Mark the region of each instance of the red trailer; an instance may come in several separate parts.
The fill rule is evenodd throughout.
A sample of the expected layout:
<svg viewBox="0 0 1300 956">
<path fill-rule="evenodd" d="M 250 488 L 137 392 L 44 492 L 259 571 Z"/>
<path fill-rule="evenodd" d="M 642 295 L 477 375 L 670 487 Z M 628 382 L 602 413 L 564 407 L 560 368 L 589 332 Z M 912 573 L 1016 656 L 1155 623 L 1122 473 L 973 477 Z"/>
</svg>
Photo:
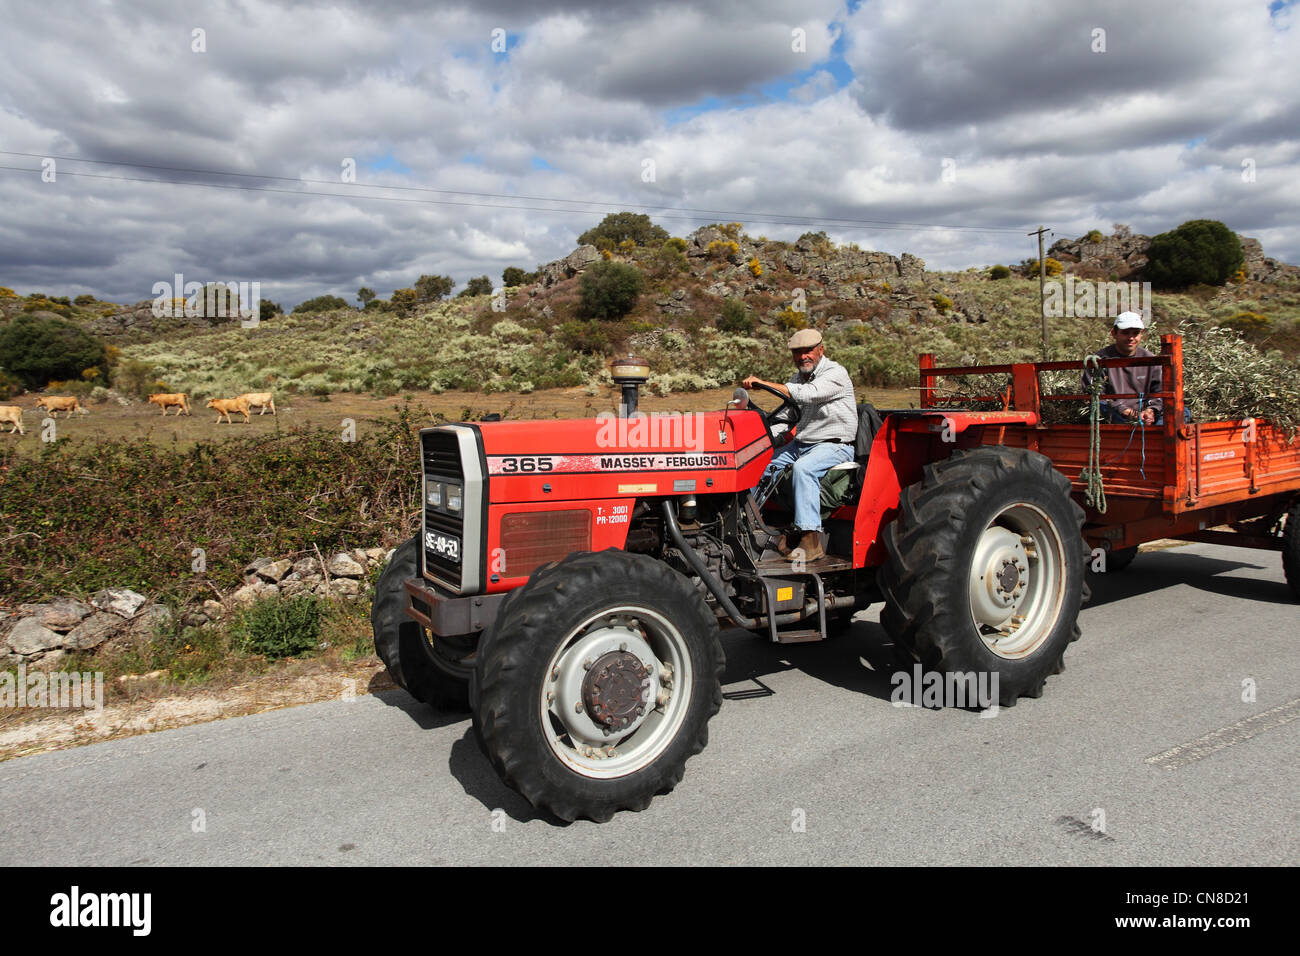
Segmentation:
<svg viewBox="0 0 1300 956">
<path fill-rule="evenodd" d="M 1039 376 L 1052 371 L 1082 372 L 1079 362 L 1051 362 L 972 367 L 935 367 L 932 354 L 920 356 L 922 407 L 939 409 L 937 382 L 946 376 L 1009 375 L 1011 389 L 999 396 L 981 396 L 986 400 L 1000 400 L 1007 410 L 1026 413 L 1025 425 L 985 428 L 981 443 L 1027 448 L 1043 454 L 1071 481 L 1075 499 L 1085 510 L 1084 535 L 1090 546 L 1108 551 L 1107 570 L 1117 570 L 1129 563 L 1139 544 L 1165 537 L 1284 552 L 1280 526 L 1284 515 L 1289 522 L 1300 522 L 1300 437 L 1292 440 L 1272 424 L 1260 419 L 1184 422 L 1183 358 L 1181 336 L 1164 335 L 1160 355 L 1150 358 L 1112 359 L 1099 362 L 1100 368 L 1161 365 L 1166 391 L 1160 393 L 1165 411 L 1163 423 L 1154 427 L 1102 423 L 1098 428 L 1098 467 L 1105 498 L 1092 504 L 1086 500 L 1092 424 L 1042 424 L 1045 402 L 1062 402 L 1086 408 L 1091 396 L 1080 392 L 1044 395 Z M 1289 585 L 1300 595 L 1300 555 L 1283 555 Z"/>
</svg>

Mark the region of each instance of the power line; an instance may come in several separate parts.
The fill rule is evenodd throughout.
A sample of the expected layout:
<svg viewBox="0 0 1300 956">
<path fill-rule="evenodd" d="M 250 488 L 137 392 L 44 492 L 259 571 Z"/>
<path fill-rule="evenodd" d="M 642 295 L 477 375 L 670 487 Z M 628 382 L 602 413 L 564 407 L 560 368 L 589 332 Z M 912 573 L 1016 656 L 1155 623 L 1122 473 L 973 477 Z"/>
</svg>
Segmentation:
<svg viewBox="0 0 1300 956">
<path fill-rule="evenodd" d="M 506 200 L 500 203 L 479 203 L 460 201 L 417 200 L 359 194 L 348 196 L 341 193 L 277 189 L 273 187 L 153 179 L 62 170 L 64 175 L 123 181 L 271 192 L 305 195 L 489 208 L 516 209 L 532 211 L 591 214 L 601 210 L 522 206 L 518 200 L 592 206 L 618 211 L 627 207 L 601 201 L 435 189 L 430 187 L 349 183 L 273 175 L 56 156 L 45 154 L 0 150 L 0 155 L 7 155 L 143 169 L 319 185 L 351 187 L 355 189 L 379 189 Z M 864 220 L 828 217 L 811 217 L 788 214 L 717 210 L 632 203 L 633 208 L 704 214 L 770 225 L 793 225 L 854 226 L 871 229 L 902 230 L 929 228 L 974 232 L 1016 232 L 1020 230 L 1007 227 L 987 227 L 886 220 Z M 660 215 L 659 218 L 693 222 L 705 221 L 697 216 Z M 39 171 L 24 167 L 0 166 L 4 171 Z"/>
</svg>

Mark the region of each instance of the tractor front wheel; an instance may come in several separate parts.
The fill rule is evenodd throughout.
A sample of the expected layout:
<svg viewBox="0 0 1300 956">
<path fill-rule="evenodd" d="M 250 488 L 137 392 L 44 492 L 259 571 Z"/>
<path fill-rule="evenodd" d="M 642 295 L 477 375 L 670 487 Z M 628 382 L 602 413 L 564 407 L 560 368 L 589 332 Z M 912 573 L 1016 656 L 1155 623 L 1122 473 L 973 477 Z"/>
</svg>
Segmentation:
<svg viewBox="0 0 1300 956">
<path fill-rule="evenodd" d="M 535 572 L 519 591 L 511 595 L 480 648 L 475 674 L 474 728 L 482 747 L 503 780 L 535 805 L 568 822 L 583 817 L 604 823 L 620 810 L 643 810 L 656 794 L 670 790 L 683 777 L 685 761 L 707 745 L 707 722 L 720 708 L 723 659 L 716 621 L 697 591 L 681 574 L 647 556 L 611 549 L 601 553 L 580 552 Z"/>
<path fill-rule="evenodd" d="M 406 598 L 403 586 L 405 580 L 419 576 L 419 535 L 398 546 L 377 582 L 372 606 L 371 617 L 376 651 L 394 681 L 417 699 L 440 709 L 463 711 L 468 709 L 468 686 L 473 663 L 476 640 L 475 636 L 439 638 L 435 644 L 421 625 L 405 614 Z"/>
<path fill-rule="evenodd" d="M 886 601 L 881 623 L 897 643 L 930 670 L 995 677 L 1000 705 L 1012 706 L 1020 696 L 1040 697 L 1047 676 L 1063 671 L 1065 647 L 1079 636 L 1077 617 L 1084 589 L 1088 550 L 1081 536 L 1083 512 L 1070 498 L 1070 482 L 1042 455 L 1026 450 L 993 446 L 955 452 L 951 458 L 927 465 L 923 480 L 902 491 L 899 517 L 883 531 L 888 558 L 878 575 Z"/>
</svg>

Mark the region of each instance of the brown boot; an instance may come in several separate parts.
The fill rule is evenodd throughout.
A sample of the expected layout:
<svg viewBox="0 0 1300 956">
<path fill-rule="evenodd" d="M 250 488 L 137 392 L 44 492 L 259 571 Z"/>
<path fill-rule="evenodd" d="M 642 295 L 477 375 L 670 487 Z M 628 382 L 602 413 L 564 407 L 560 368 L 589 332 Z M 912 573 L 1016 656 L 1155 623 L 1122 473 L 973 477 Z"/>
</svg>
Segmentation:
<svg viewBox="0 0 1300 956">
<path fill-rule="evenodd" d="M 786 556 L 788 560 L 795 561 L 800 560 L 809 563 L 825 557 L 825 552 L 821 544 L 820 532 L 814 531 L 804 531 L 797 546 Z"/>
<path fill-rule="evenodd" d="M 773 545 L 780 555 L 784 557 L 789 555 L 797 543 L 801 532 L 795 527 L 791 527 L 776 537 Z"/>
</svg>

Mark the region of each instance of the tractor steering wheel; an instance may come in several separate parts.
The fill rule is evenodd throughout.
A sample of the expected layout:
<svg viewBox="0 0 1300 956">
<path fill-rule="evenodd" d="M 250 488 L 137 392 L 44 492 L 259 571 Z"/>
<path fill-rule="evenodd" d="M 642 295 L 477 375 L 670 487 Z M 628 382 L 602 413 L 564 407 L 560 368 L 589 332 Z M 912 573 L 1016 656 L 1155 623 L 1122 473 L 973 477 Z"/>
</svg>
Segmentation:
<svg viewBox="0 0 1300 956">
<path fill-rule="evenodd" d="M 758 412 L 767 432 L 771 444 L 774 452 L 778 446 L 775 435 L 772 430 L 772 424 L 787 407 L 795 413 L 795 421 L 788 424 L 793 428 L 797 423 L 799 414 L 799 404 L 792 398 L 767 385 L 755 382 L 753 387 L 770 393 L 781 399 L 781 404 L 771 413 L 766 412 L 751 400 L 748 404 L 750 408 Z"/>
</svg>

